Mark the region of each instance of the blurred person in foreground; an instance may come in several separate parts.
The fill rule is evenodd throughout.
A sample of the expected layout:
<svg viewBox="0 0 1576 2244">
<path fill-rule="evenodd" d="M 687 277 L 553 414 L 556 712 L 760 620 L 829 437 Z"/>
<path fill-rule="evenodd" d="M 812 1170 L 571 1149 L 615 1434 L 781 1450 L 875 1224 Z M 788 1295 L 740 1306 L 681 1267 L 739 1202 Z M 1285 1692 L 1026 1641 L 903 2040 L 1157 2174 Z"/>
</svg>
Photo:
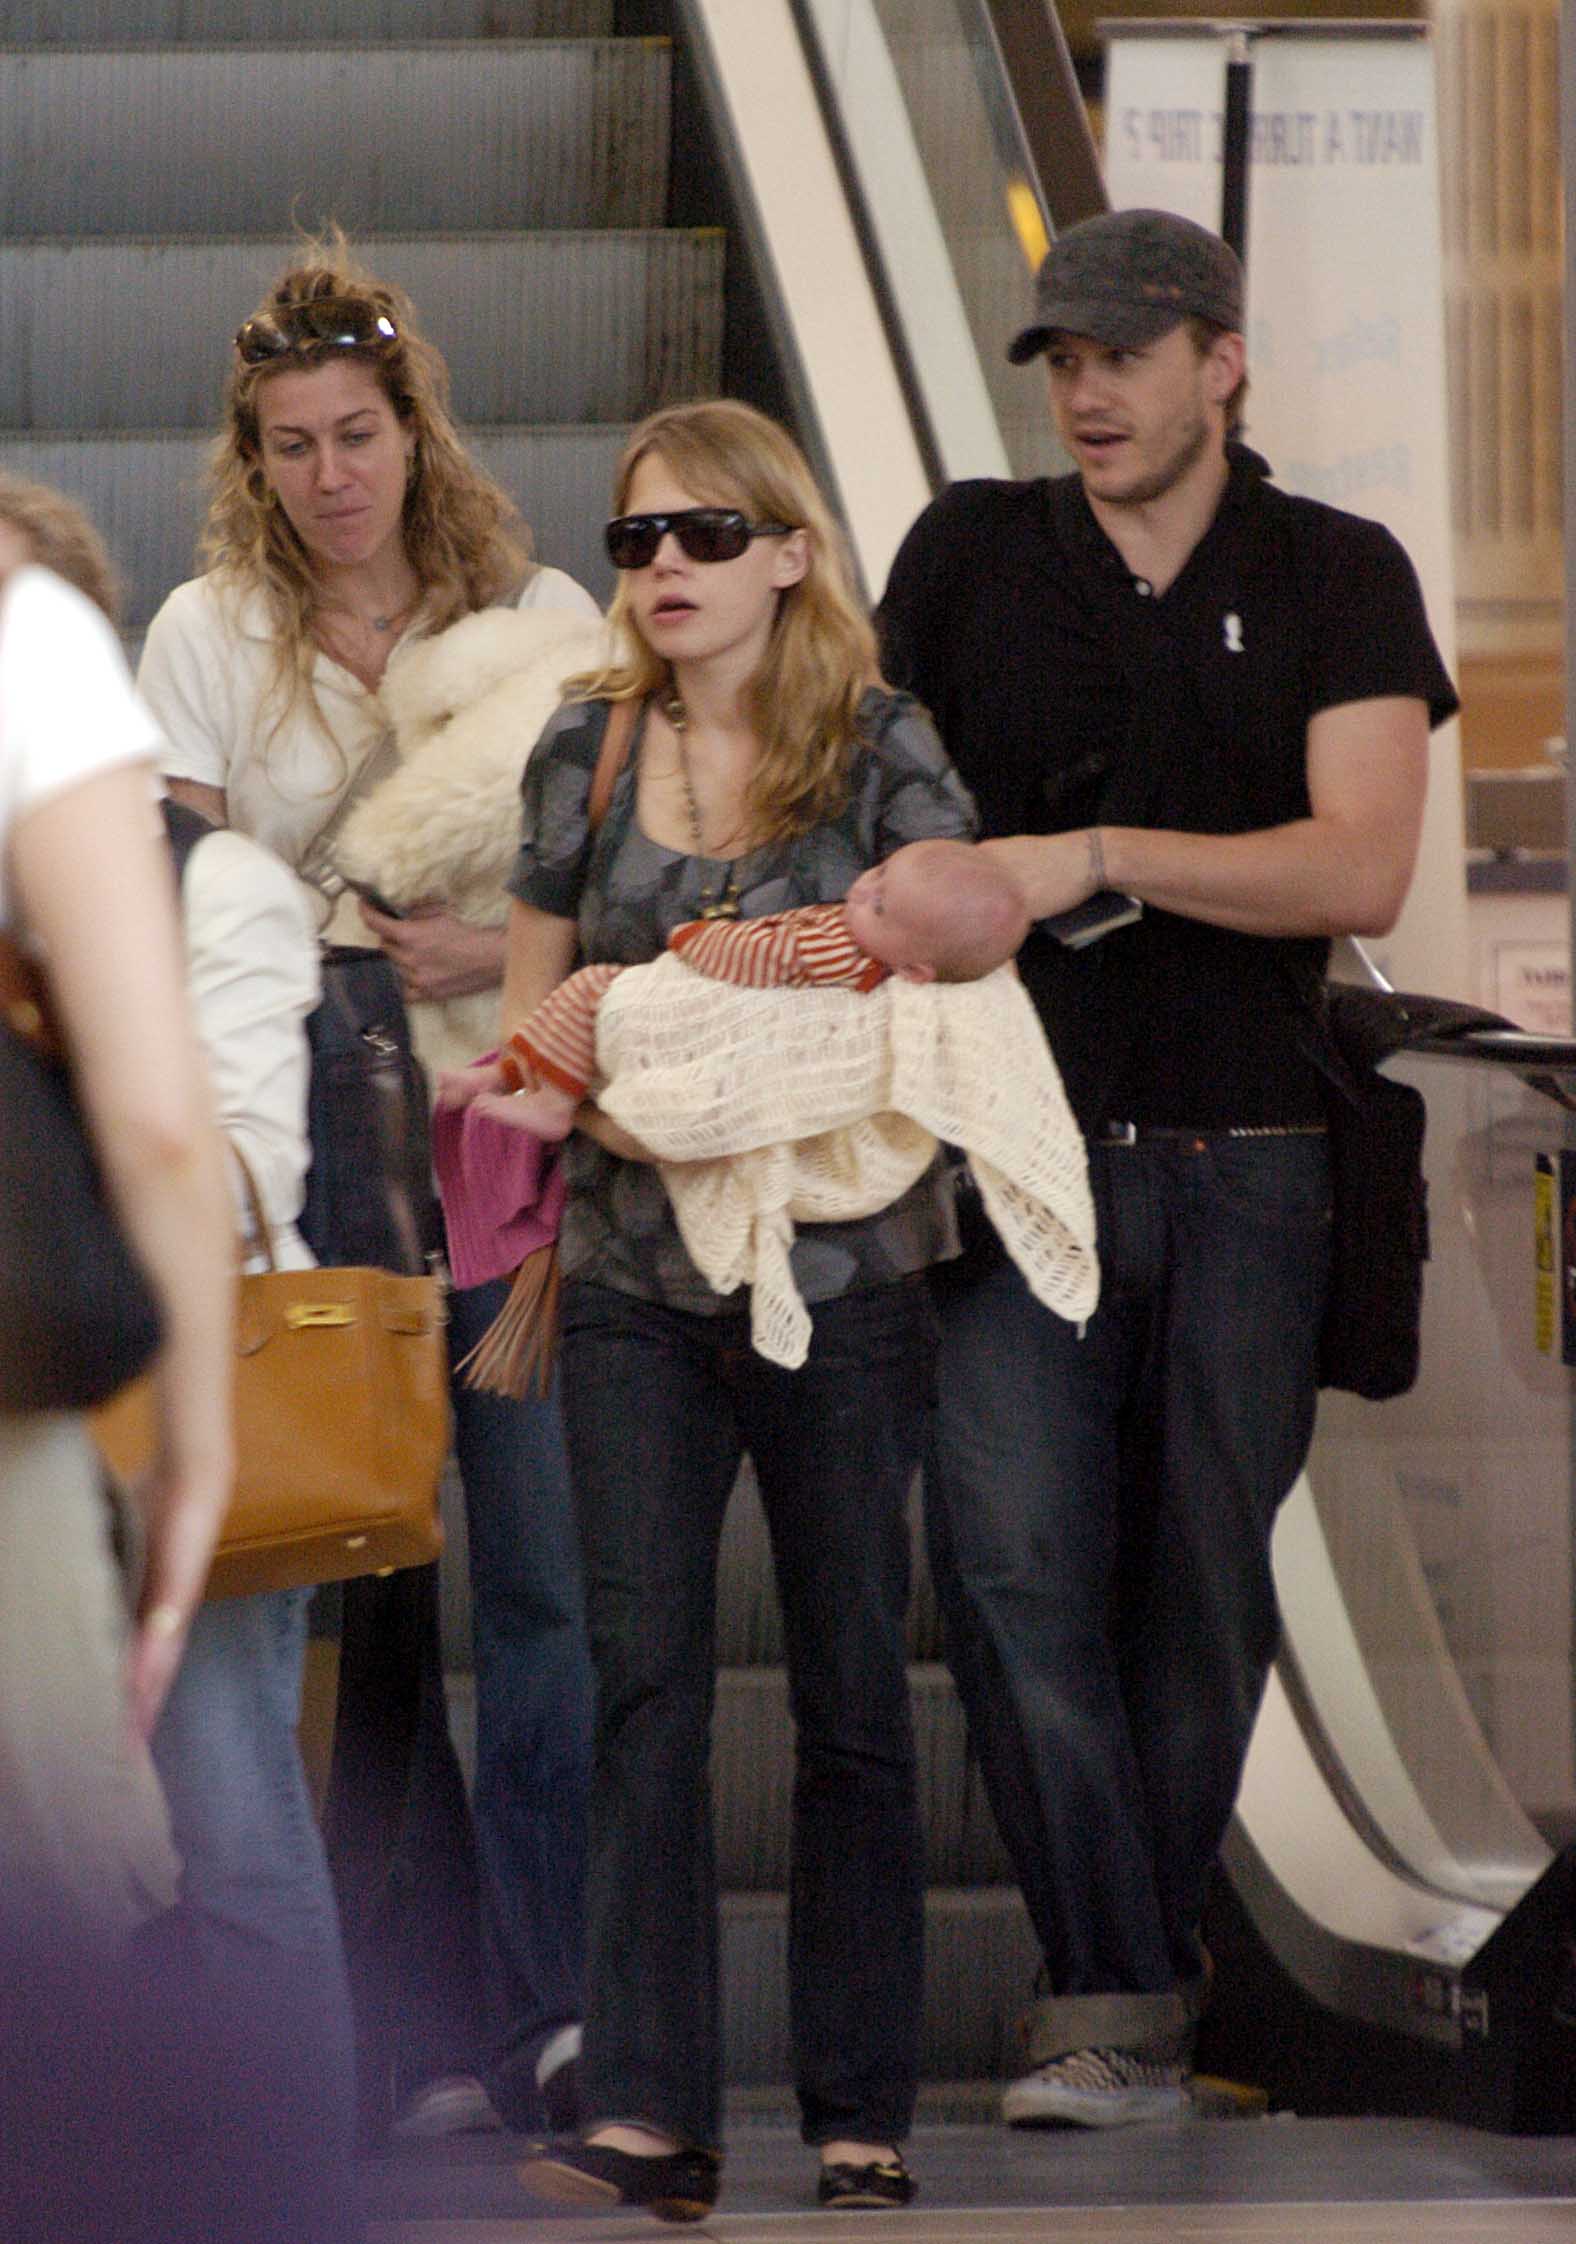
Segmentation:
<svg viewBox="0 0 1576 2244">
<path fill-rule="evenodd" d="M 0 477 L 0 926 L 45 964 L 84 1117 L 117 1215 L 152 1284 L 165 1324 L 156 1371 L 157 1460 L 123 1508 L 113 1504 L 84 1423 L 72 1414 L 22 1412 L 0 1418 L 0 1939 L 6 1998 L 0 2010 L 0 2194 L 21 2237 L 65 2236 L 102 2217 L 126 2234 L 156 2160 L 147 2133 L 174 2060 L 133 1998 L 139 1936 L 162 1924 L 175 1897 L 176 1857 L 148 1746 L 197 1608 L 230 1483 L 229 1378 L 233 1236 L 222 1158 L 189 1015 L 171 879 L 153 805 L 158 732 L 134 695 L 110 621 L 103 551 L 76 510 L 53 494 Z"/>
</svg>

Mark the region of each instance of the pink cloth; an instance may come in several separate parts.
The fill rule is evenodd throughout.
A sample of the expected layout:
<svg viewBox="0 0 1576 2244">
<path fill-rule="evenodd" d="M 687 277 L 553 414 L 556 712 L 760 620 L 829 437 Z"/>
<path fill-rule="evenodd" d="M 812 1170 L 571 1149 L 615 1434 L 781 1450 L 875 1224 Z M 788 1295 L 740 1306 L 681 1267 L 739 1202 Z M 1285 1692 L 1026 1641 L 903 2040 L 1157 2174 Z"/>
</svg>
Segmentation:
<svg viewBox="0 0 1576 2244">
<path fill-rule="evenodd" d="M 564 1165 L 556 1159 L 558 1147 L 470 1108 L 434 1110 L 431 1147 L 445 1222 L 453 1284 L 461 1290 L 514 1272 L 528 1254 L 556 1238 L 568 1184 Z M 497 1057 L 490 1052 L 478 1065 Z"/>
</svg>

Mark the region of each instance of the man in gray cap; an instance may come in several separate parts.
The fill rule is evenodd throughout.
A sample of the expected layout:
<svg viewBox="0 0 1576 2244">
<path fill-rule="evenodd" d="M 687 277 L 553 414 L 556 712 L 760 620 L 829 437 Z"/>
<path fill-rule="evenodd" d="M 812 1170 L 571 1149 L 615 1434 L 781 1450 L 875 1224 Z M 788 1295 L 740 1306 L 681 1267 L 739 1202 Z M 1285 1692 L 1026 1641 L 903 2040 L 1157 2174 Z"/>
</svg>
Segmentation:
<svg viewBox="0 0 1576 2244">
<path fill-rule="evenodd" d="M 1037 921 L 1019 959 L 1084 1130 L 1099 1222 L 1103 1299 L 1081 1330 L 1039 1307 L 985 1226 L 936 1282 L 943 1329 L 941 1400 L 926 1481 L 931 1549 L 952 1659 L 990 1796 L 1043 1949 L 1047 1989 L 1025 2023 L 1026 2070 L 1003 2099 L 1010 2122 L 1102 2126 L 1180 2114 L 1207 1968 L 1199 1932 L 1208 1876 L 1228 1819 L 1277 1634 L 1269 1532 L 1312 1438 L 1331 1195 L 1322 1086 L 1309 1027 L 1332 935 L 1384 933 L 1404 902 L 1420 831 L 1430 727 L 1456 708 L 1406 555 L 1382 526 L 1276 490 L 1266 464 L 1234 438 L 1245 385 L 1241 268 L 1217 235 L 1163 211 L 1124 211 L 1076 225 L 1052 247 L 1012 360 L 1046 359 L 1052 415 L 1076 471 L 1057 479 L 955 484 L 926 509 L 898 554 L 882 610 L 886 671 L 927 703 Z M 1069 945 L 1047 924 L 1111 890 L 1138 901 L 1098 939 Z"/>
</svg>

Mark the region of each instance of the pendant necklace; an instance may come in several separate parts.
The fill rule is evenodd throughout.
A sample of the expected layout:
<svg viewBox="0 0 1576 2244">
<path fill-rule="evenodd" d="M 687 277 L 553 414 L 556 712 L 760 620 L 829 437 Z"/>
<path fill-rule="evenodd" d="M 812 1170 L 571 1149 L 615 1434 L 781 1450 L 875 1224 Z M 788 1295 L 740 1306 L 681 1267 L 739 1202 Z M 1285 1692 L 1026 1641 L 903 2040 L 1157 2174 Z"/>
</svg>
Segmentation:
<svg viewBox="0 0 1576 2244">
<path fill-rule="evenodd" d="M 329 615 L 319 611 L 315 633 L 330 656 L 358 676 L 363 676 L 363 659 L 356 651 L 358 641 Z M 373 633 L 381 640 L 406 624 L 414 613 L 422 596 L 418 594 L 401 607 L 386 614 L 365 616 L 348 607 L 339 610 L 351 626 Z M 375 659 L 380 669 L 384 658 L 380 649 Z"/>
<path fill-rule="evenodd" d="M 419 593 L 401 607 L 384 615 L 375 615 L 365 619 L 376 633 L 386 634 L 406 623 L 414 612 L 420 597 Z"/>
<path fill-rule="evenodd" d="M 688 713 L 681 696 L 675 690 L 662 702 L 663 714 L 674 733 L 678 749 L 679 771 L 694 855 L 699 859 L 706 859 L 703 830 L 693 783 L 685 736 L 688 726 Z M 717 889 L 702 889 L 697 916 L 703 920 L 734 919 L 740 917 L 741 901 L 735 862 L 729 862 Z"/>
</svg>

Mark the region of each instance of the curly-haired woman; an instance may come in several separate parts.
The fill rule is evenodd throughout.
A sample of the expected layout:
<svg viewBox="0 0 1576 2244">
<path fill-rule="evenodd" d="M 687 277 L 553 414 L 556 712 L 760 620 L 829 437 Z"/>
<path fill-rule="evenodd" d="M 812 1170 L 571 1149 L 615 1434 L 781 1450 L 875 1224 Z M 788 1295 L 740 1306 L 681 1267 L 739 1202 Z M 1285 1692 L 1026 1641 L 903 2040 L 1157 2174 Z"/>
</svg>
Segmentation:
<svg viewBox="0 0 1576 2244">
<path fill-rule="evenodd" d="M 149 630 L 139 682 L 168 736 L 171 793 L 265 843 L 310 877 L 319 877 L 349 797 L 363 815 L 389 780 L 377 756 L 388 727 L 378 691 L 391 653 L 488 608 L 516 607 L 541 619 L 538 640 L 562 623 L 568 668 L 581 660 L 595 602 L 566 575 L 530 560 L 528 535 L 507 497 L 467 453 L 449 412 L 447 370 L 403 292 L 362 270 L 337 232 L 303 250 L 235 336 L 221 430 L 213 448 L 204 573 L 171 593 Z M 455 1385 L 456 1442 L 468 1513 L 478 1700 L 477 1836 L 502 2035 L 485 2060 L 468 2041 L 452 1997 L 464 1957 L 439 1964 L 443 1910 L 433 1908 L 436 1842 L 401 1865 L 408 1902 L 401 1925 L 387 1925 L 388 1896 L 373 1889 L 347 1917 L 353 1976 L 368 1918 L 382 1924 L 405 1979 L 384 1997 L 400 2044 L 392 2053 L 395 2099 L 423 2129 L 487 2113 L 471 2073 L 483 2070 L 498 2110 L 521 2127 L 567 2116 L 578 2025 L 589 1674 L 556 1402 L 508 1403 Z M 397 966 L 423 1057 L 447 1065 L 474 1054 L 477 1019 L 495 1015 L 504 935 L 451 910 L 459 856 L 435 856 L 399 915 L 344 897 L 334 934 L 371 933 Z M 368 1752 L 377 1747 L 380 1689 L 418 1656 L 426 1680 L 414 1764 L 439 1829 L 462 1823 L 458 1776 L 444 1731 L 433 1583 L 422 1576 L 350 1592 L 347 1651 L 371 1634 L 370 1663 L 353 1656 L 348 1683 L 363 1712 L 341 1700 L 342 1741 L 361 1725 Z M 489 850 L 515 823 L 511 783 L 499 792 L 456 775 L 469 829 L 445 828 L 451 852 Z M 482 1287 L 453 1296 L 450 1324 L 457 1357 L 487 1328 L 503 1289 Z M 375 2117 L 384 2080 L 363 2083 Z"/>
</svg>

